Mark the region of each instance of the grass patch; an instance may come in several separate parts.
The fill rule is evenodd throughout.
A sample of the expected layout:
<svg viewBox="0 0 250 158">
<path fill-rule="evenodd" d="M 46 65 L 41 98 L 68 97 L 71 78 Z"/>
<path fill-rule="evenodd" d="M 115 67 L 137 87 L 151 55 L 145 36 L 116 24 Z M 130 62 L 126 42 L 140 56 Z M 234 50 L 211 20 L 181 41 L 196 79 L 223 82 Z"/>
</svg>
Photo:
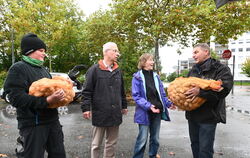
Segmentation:
<svg viewBox="0 0 250 158">
<path fill-rule="evenodd" d="M 240 81 L 236 81 L 235 80 L 234 85 L 246 86 L 250 86 L 250 82 Z"/>
</svg>

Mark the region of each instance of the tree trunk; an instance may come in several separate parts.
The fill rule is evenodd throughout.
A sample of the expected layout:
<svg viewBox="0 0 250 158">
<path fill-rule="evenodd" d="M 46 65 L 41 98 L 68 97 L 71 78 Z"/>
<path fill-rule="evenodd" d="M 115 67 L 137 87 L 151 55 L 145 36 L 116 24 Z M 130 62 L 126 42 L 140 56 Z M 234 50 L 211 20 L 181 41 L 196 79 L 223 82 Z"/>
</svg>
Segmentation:
<svg viewBox="0 0 250 158">
<path fill-rule="evenodd" d="M 156 38 L 155 43 L 155 68 L 158 75 L 160 72 L 160 67 L 159 52 L 159 41 L 158 43 L 159 40 L 160 39 Z"/>
</svg>

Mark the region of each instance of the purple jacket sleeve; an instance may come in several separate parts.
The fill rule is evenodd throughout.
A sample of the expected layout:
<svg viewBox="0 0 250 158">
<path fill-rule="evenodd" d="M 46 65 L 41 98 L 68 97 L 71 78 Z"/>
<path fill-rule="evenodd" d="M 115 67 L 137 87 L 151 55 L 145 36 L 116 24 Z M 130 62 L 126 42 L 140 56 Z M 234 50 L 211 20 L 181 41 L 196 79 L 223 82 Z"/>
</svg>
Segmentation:
<svg viewBox="0 0 250 158">
<path fill-rule="evenodd" d="M 139 106 L 146 111 L 148 111 L 150 109 L 151 103 L 146 100 L 146 96 L 144 90 L 142 82 L 140 82 L 137 78 L 133 77 L 132 82 L 132 96 L 137 106 Z"/>
</svg>

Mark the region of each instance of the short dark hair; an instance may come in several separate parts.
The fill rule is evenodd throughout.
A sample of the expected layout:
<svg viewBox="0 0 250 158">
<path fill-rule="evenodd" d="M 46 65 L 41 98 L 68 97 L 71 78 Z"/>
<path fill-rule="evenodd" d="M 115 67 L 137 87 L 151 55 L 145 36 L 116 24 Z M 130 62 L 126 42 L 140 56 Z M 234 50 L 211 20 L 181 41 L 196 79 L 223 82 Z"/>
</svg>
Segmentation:
<svg viewBox="0 0 250 158">
<path fill-rule="evenodd" d="M 199 47 L 204 50 L 207 50 L 209 53 L 210 55 L 210 48 L 208 44 L 206 43 L 200 43 L 195 45 L 194 44 L 194 48 Z"/>
</svg>

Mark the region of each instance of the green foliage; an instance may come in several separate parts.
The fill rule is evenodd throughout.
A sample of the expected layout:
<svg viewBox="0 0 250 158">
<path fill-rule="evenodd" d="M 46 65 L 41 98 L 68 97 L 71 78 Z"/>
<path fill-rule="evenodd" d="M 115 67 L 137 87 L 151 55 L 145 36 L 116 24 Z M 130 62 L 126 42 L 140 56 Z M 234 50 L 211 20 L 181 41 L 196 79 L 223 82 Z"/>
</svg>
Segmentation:
<svg viewBox="0 0 250 158">
<path fill-rule="evenodd" d="M 7 76 L 7 72 L 5 71 L 1 71 L 0 74 L 0 88 L 2 88 L 6 77 Z"/>
<path fill-rule="evenodd" d="M 183 70 L 180 74 L 179 76 L 183 77 L 187 77 L 187 75 L 189 71 L 190 70 Z"/>
<path fill-rule="evenodd" d="M 175 72 L 171 73 L 171 74 L 167 76 L 167 81 L 170 82 L 174 81 L 174 79 L 178 77 L 177 73 Z"/>
<path fill-rule="evenodd" d="M 167 77 L 165 73 L 161 74 L 160 75 L 160 80 L 162 81 L 166 81 L 167 79 Z"/>
<path fill-rule="evenodd" d="M 183 70 L 179 75 L 178 77 L 178 74 L 175 72 L 174 72 L 167 76 L 167 81 L 170 82 L 174 81 L 176 79 L 174 78 L 181 77 L 187 77 L 187 75 L 189 71 L 190 70 Z"/>
<path fill-rule="evenodd" d="M 178 43 L 182 46 L 188 46 L 190 36 L 193 44 L 200 42 L 210 42 L 210 38 L 213 34 L 216 43 L 227 44 L 229 38 L 235 38 L 242 33 L 250 30 L 250 16 L 248 16 L 250 11 L 249 3 L 245 0 L 228 4 L 219 9 L 215 9 L 215 4 L 211 0 L 195 1 L 190 1 L 186 0 L 181 2 L 173 0 L 145 1 L 147 0 L 113 0 L 112 10 L 114 17 L 118 22 L 118 26 L 115 27 L 121 27 L 123 36 L 133 36 L 137 39 L 133 40 L 141 45 L 141 47 L 155 48 L 155 56 L 157 68 L 159 68 L 160 63 L 158 59 L 159 55 L 157 49 L 161 46 L 167 45 L 170 40 Z"/>
<path fill-rule="evenodd" d="M 249 78 L 250 76 L 250 59 L 248 58 L 249 59 L 245 59 L 247 60 L 243 63 L 242 68 L 243 73 L 247 75 Z"/>
<path fill-rule="evenodd" d="M 214 51 L 212 50 L 210 50 L 211 58 L 216 59 L 218 60 L 219 58 L 218 54 Z"/>
<path fill-rule="evenodd" d="M 222 44 L 227 43 L 229 38 L 235 38 L 242 33 L 250 30 L 250 18 L 249 14 L 250 10 L 249 4 L 244 0 L 227 4 L 219 9 L 215 9 L 215 5 L 212 0 L 194 1 L 186 0 L 182 1 L 170 0 L 145 1 L 147 0 L 113 0 L 109 11 L 98 11 L 86 18 L 80 10 L 74 5 L 73 0 L 0 0 L 0 71 L 7 71 L 11 64 L 11 33 L 13 30 L 14 36 L 14 52 L 17 62 L 20 58 L 20 40 L 23 35 L 28 32 L 33 32 L 43 39 L 47 45 L 49 57 L 45 64 L 48 67 L 53 71 L 60 72 L 67 72 L 76 65 L 83 64 L 90 66 L 102 58 L 102 45 L 107 42 L 112 41 L 118 44 L 121 54 L 119 61 L 119 65 L 123 72 L 126 89 L 130 89 L 131 85 L 131 80 L 133 73 L 137 71 L 137 64 L 139 56 L 143 53 L 155 53 L 156 59 L 159 55 L 156 49 L 167 44 L 171 41 L 176 42 L 181 46 L 188 46 L 190 36 L 193 44 L 199 42 L 209 42 L 211 36 L 215 36 L 215 42 Z M 175 72 L 172 76 L 177 76 Z"/>
<path fill-rule="evenodd" d="M 248 81 L 236 81 L 235 80 L 234 85 L 245 86 L 250 86 L 250 82 Z"/>
<path fill-rule="evenodd" d="M 43 0 L 36 1 L 24 0 L 6 0 L 4 1 L 0 0 L 0 8 L 2 16 L 0 16 L 0 40 L 3 41 L 0 46 L 0 60 L 2 60 L 6 63 L 3 68 L 3 69 L 7 70 L 11 64 L 11 60 L 10 56 L 11 52 L 11 33 L 13 30 L 14 36 L 14 52 L 16 57 L 19 57 L 20 47 L 20 40 L 23 35 L 29 32 L 32 32 L 36 34 L 42 39 L 44 40 L 48 47 L 49 58 L 51 62 L 47 61 L 46 65 L 54 70 L 51 71 L 65 72 L 72 68 L 77 63 L 81 63 L 89 59 L 83 54 L 84 50 L 80 43 L 84 37 L 82 29 L 84 23 L 82 19 L 83 15 L 74 4 L 72 0 L 49 0 L 51 1 Z"/>
</svg>

